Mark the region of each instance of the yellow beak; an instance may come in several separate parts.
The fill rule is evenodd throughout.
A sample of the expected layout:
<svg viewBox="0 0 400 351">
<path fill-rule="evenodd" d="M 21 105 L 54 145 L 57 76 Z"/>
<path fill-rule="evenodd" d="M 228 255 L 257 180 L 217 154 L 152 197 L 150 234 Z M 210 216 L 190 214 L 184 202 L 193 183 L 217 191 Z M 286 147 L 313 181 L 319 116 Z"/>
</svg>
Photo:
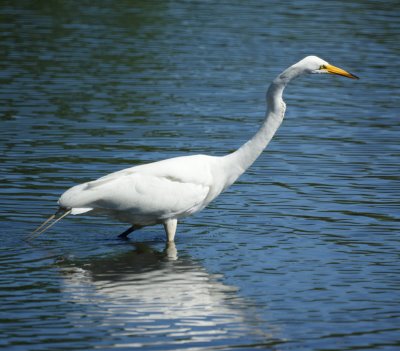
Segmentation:
<svg viewBox="0 0 400 351">
<path fill-rule="evenodd" d="M 342 76 L 354 79 L 358 79 L 360 78 L 342 69 L 329 64 L 325 66 L 328 73 Z"/>
</svg>

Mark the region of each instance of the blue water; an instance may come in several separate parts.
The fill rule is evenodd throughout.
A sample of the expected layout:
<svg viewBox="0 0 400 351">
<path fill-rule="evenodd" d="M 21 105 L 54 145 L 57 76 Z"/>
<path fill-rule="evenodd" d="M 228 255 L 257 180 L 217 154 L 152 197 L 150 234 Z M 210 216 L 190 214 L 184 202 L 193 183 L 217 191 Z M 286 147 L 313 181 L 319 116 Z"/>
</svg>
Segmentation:
<svg viewBox="0 0 400 351">
<path fill-rule="evenodd" d="M 400 350 L 399 183 L 400 132 L 398 66 L 400 32 L 396 1 L 302 1 L 134 1 L 51 1 L 3 1 L 0 7 L 0 119 L 1 184 L 0 309 L 0 347 L 9 350 L 86 350 L 90 349 L 205 350 Z M 68 218 L 29 244 L 23 240 L 43 220 L 55 210 L 57 198 L 69 187 L 126 167 L 175 156 L 200 153 L 223 155 L 237 148 L 254 134 L 265 114 L 265 91 L 269 83 L 281 70 L 312 53 L 361 77 L 359 81 L 330 76 L 305 76 L 293 82 L 285 92 L 287 112 L 284 122 L 266 151 L 239 181 L 202 212 L 179 223 L 176 244 L 166 245 L 162 226 L 142 229 L 123 242 L 115 237 L 128 227 L 108 219 L 81 216 Z"/>
</svg>

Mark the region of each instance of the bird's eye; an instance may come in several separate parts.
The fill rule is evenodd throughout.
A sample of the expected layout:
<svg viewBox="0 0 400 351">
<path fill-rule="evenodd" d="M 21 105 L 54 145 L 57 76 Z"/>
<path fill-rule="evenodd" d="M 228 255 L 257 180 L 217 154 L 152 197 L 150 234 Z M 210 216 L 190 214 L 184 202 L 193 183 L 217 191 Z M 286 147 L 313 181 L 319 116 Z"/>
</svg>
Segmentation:
<svg viewBox="0 0 400 351">
<path fill-rule="evenodd" d="M 323 70 L 327 69 L 326 65 L 321 65 L 319 69 L 322 70 Z"/>
</svg>

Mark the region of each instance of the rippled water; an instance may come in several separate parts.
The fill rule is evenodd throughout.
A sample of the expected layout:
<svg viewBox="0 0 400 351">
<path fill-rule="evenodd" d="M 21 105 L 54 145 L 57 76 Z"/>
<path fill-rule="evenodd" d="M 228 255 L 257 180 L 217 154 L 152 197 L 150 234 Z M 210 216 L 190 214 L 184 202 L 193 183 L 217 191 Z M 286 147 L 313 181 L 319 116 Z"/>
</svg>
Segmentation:
<svg viewBox="0 0 400 351">
<path fill-rule="evenodd" d="M 0 6 L 1 190 L 0 313 L 1 347 L 11 350 L 135 349 L 168 350 L 268 349 L 275 350 L 394 350 L 400 348 L 399 267 L 399 176 L 400 136 L 398 66 L 400 32 L 395 1 L 263 1 L 196 2 L 190 1 L 51 1 L 3 1 Z M 233 150 L 252 135 L 263 118 L 265 90 L 270 80 L 282 70 L 307 54 L 315 54 L 362 77 L 360 82 L 329 76 L 303 77 L 286 88 L 287 116 L 269 148 L 237 183 L 204 211 L 180 223 L 175 245 L 165 245 L 162 227 L 151 227 L 138 232 L 127 242 L 115 239 L 127 227 L 104 218 L 70 217 L 30 244 L 22 241 L 32 229 L 54 210 L 57 198 L 68 187 L 129 166 L 183 154 L 202 153 L 221 155 Z"/>
</svg>

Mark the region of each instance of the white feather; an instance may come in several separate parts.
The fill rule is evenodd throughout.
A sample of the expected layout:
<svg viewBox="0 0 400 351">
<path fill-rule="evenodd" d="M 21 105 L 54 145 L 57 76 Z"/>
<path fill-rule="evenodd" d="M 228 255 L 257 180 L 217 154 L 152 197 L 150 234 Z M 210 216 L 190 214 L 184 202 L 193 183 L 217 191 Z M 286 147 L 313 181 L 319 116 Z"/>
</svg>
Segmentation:
<svg viewBox="0 0 400 351">
<path fill-rule="evenodd" d="M 93 181 L 78 185 L 66 191 L 59 200 L 59 204 L 65 215 L 69 213 L 76 214 L 88 213 L 93 215 L 105 214 L 134 225 L 121 235 L 126 236 L 134 229 L 158 223 L 163 223 L 166 231 L 168 240 L 173 241 L 178 219 L 192 214 L 201 210 L 231 184 L 254 162 L 271 140 L 283 120 L 286 106 L 282 98 L 283 91 L 287 84 L 293 79 L 304 73 L 331 73 L 353 78 L 357 77 L 314 56 L 309 56 L 284 71 L 273 80 L 267 92 L 267 102 L 268 106 L 265 119 L 257 133 L 236 151 L 223 157 L 218 157 L 199 155 L 179 157 L 130 168 L 113 173 Z M 37 231 L 54 218 L 54 215 L 35 231 Z M 40 232 L 47 230 L 51 224 Z"/>
</svg>

